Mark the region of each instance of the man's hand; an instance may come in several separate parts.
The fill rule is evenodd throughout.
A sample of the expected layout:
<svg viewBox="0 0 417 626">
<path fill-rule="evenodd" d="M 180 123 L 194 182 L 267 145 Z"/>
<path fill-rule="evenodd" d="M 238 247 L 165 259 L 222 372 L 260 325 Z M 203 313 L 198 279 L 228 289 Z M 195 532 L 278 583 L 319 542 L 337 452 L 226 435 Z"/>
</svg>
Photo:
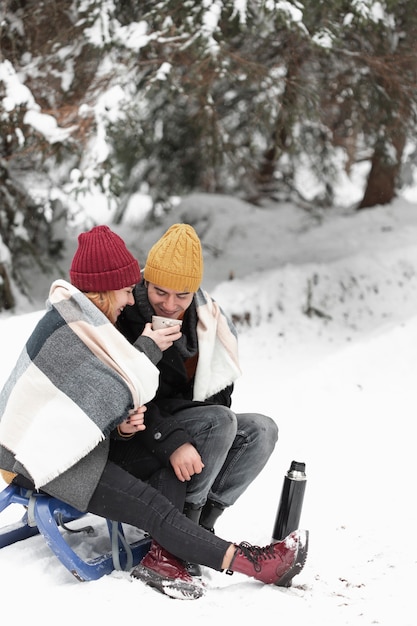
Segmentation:
<svg viewBox="0 0 417 626">
<path fill-rule="evenodd" d="M 170 457 L 170 462 L 177 478 L 182 482 L 190 480 L 194 474 L 199 474 L 203 470 L 204 466 L 200 455 L 194 446 L 190 443 L 185 443 L 175 450 Z"/>
</svg>

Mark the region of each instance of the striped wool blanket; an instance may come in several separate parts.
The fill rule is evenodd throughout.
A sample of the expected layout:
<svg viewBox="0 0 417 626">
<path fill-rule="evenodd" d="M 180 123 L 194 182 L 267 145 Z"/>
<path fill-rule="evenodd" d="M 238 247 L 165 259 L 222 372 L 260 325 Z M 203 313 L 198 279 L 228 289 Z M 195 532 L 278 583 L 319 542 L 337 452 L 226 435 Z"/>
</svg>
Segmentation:
<svg viewBox="0 0 417 626">
<path fill-rule="evenodd" d="M 197 367 L 195 375 L 193 400 L 204 400 L 217 393 L 233 383 L 240 377 L 241 373 L 239 361 L 237 335 L 236 330 L 219 305 L 203 290 L 199 289 L 195 295 L 196 312 L 198 321 L 196 329 L 198 340 L 198 349 L 199 353 Z"/>
<path fill-rule="evenodd" d="M 132 346 L 89 299 L 81 292 L 64 280 L 58 280 L 52 284 L 46 306 L 46 313 L 34 329 L 0 395 L 0 444 L 13 453 L 17 461 L 26 468 L 38 488 L 62 473 L 90 452 L 121 422 L 127 417 L 129 411 L 150 401 L 156 393 L 159 372 L 147 357 Z"/>
</svg>

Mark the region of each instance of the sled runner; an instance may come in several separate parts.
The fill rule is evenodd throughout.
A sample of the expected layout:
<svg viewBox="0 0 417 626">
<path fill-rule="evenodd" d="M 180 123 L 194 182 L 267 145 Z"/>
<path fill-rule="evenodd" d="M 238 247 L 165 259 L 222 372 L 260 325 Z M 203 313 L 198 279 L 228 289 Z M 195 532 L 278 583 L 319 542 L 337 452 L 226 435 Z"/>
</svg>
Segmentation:
<svg viewBox="0 0 417 626">
<path fill-rule="evenodd" d="M 20 521 L 0 528 L 0 549 L 19 541 L 25 540 L 41 533 L 49 547 L 65 567 L 80 581 L 96 580 L 116 569 L 121 570 L 129 570 L 139 563 L 150 547 L 151 539 L 145 534 L 138 539 L 129 543 L 122 524 L 106 519 L 109 538 L 109 551 L 89 560 L 81 558 L 68 542 L 68 538 L 75 533 L 79 534 L 80 542 L 88 540 L 88 534 L 95 531 L 91 525 L 76 529 L 70 528 L 66 525 L 87 515 L 47 494 L 30 491 L 10 483 L 0 494 L 0 513 L 13 504 L 23 505 L 24 513 Z"/>
</svg>

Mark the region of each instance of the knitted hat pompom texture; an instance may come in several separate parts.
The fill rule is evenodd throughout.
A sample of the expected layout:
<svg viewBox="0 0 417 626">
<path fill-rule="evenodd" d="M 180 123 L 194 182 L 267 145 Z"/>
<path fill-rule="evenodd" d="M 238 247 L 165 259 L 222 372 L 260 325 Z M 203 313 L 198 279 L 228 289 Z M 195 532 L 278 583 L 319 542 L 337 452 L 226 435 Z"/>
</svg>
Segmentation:
<svg viewBox="0 0 417 626">
<path fill-rule="evenodd" d="M 121 289 L 132 286 L 141 281 L 141 273 L 138 261 L 128 250 L 123 240 L 106 225 L 101 225 L 93 228 L 89 231 L 80 234 L 78 238 L 78 247 L 73 258 L 70 270 L 70 282 L 82 292 L 101 292 Z"/>
<path fill-rule="evenodd" d="M 184 293 L 189 292 L 196 292 L 200 286 L 202 280 L 204 267 L 201 242 L 194 228 L 187 224 L 179 223 L 171 226 L 159 240 L 150 249 L 143 272 L 144 279 L 149 282 L 161 287 Z"/>
</svg>

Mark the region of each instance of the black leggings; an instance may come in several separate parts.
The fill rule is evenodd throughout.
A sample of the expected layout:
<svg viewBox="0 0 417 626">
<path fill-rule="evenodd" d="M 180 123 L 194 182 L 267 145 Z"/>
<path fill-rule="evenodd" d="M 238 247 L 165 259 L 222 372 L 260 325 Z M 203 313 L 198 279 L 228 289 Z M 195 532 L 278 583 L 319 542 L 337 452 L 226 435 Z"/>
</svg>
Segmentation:
<svg viewBox="0 0 417 626">
<path fill-rule="evenodd" d="M 175 486 L 176 500 L 181 485 L 185 497 L 186 483 L 179 482 L 170 468 L 162 468 L 151 477 L 149 484 L 127 472 L 113 462 L 108 461 L 95 491 L 88 506 L 88 511 L 102 517 L 134 526 L 146 532 L 165 549 L 177 557 L 186 561 L 203 565 L 221 571 L 223 558 L 231 542 L 226 541 L 188 519 L 171 501 L 159 491 L 166 493 L 169 485 Z"/>
</svg>

